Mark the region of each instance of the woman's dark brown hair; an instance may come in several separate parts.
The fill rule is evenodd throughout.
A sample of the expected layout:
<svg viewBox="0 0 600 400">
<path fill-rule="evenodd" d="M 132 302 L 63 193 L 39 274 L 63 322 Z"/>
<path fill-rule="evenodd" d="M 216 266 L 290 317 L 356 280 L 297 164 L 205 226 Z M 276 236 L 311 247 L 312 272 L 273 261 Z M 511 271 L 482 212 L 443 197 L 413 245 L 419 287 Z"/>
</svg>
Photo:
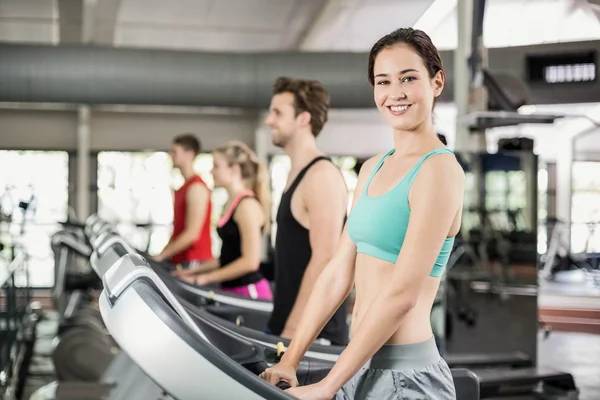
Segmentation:
<svg viewBox="0 0 600 400">
<path fill-rule="evenodd" d="M 376 57 L 381 50 L 395 45 L 402 44 L 408 45 L 415 52 L 420 55 L 427 70 L 430 78 L 434 78 L 438 71 L 443 71 L 443 66 L 440 54 L 428 35 L 425 32 L 411 28 L 400 28 L 386 35 L 377 41 L 373 46 L 370 52 L 368 62 L 368 79 L 370 84 L 374 87 L 374 65 Z"/>
</svg>

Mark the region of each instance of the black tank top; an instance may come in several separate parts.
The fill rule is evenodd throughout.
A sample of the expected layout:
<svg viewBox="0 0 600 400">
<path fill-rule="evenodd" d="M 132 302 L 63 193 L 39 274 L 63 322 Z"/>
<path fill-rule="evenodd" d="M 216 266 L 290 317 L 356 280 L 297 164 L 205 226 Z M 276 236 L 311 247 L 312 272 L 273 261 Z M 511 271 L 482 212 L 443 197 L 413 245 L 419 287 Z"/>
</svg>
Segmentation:
<svg viewBox="0 0 600 400">
<path fill-rule="evenodd" d="M 247 197 L 255 197 L 247 194 L 242 196 L 239 200 L 232 205 L 232 210 L 229 211 L 229 219 L 221 226 L 217 226 L 217 232 L 222 241 L 220 258 L 219 261 L 221 266 L 225 266 L 241 257 L 241 239 L 238 225 L 235 221 L 233 216 L 240 202 Z M 220 286 L 232 288 L 233 287 L 243 286 L 255 283 L 259 281 L 263 278 L 262 274 L 258 271 L 247 274 L 232 280 L 222 282 Z"/>
<path fill-rule="evenodd" d="M 331 160 L 327 157 L 321 156 L 314 159 L 305 167 L 301 170 L 288 189 L 282 194 L 276 218 L 277 226 L 276 239 L 274 252 L 275 270 L 275 289 L 273 310 L 268 325 L 270 332 L 276 335 L 281 334 L 298 295 L 302 280 L 312 254 L 309 237 L 309 231 L 305 228 L 294 218 L 291 208 L 291 202 L 293 194 L 304 176 L 310 167 L 320 160 Z M 337 345 L 344 345 L 348 343 L 349 331 L 347 321 L 347 301 L 343 302 L 318 337 L 326 339 Z"/>
</svg>

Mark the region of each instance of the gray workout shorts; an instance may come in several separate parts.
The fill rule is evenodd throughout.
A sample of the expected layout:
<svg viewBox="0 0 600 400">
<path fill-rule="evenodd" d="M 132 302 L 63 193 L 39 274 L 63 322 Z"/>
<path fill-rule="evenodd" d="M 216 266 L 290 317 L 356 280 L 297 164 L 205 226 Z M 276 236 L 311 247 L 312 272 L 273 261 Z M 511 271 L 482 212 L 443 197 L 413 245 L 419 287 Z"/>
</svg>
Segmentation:
<svg viewBox="0 0 600 400">
<path fill-rule="evenodd" d="M 337 392 L 335 400 L 442 400 L 456 400 L 455 387 L 449 366 L 439 354 L 433 338 L 425 342 L 406 345 L 384 345 L 360 371 Z"/>
</svg>

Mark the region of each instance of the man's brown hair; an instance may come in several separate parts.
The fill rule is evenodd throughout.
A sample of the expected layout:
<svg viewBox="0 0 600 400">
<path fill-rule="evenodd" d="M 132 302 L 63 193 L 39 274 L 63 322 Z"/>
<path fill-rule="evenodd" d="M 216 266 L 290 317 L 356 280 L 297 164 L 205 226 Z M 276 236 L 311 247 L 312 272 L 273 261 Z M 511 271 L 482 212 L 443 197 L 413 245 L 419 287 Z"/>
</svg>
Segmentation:
<svg viewBox="0 0 600 400">
<path fill-rule="evenodd" d="M 311 116 L 311 131 L 316 138 L 319 135 L 328 119 L 328 112 L 330 104 L 330 96 L 320 81 L 287 77 L 279 77 L 274 84 L 273 94 L 290 93 L 294 96 L 295 117 L 304 112 L 308 112 Z"/>
<path fill-rule="evenodd" d="M 196 138 L 193 134 L 188 133 L 184 133 L 175 137 L 172 142 L 182 147 L 187 150 L 192 150 L 196 156 L 201 152 L 201 145 L 200 140 Z"/>
</svg>

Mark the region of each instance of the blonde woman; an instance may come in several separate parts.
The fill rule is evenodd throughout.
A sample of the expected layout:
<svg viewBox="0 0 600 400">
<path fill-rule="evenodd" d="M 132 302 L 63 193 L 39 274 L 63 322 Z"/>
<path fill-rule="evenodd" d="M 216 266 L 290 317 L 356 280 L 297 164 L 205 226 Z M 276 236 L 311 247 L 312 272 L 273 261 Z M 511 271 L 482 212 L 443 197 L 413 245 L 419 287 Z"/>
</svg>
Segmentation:
<svg viewBox="0 0 600 400">
<path fill-rule="evenodd" d="M 263 233 L 270 232 L 270 191 L 267 168 L 250 148 L 242 142 L 232 141 L 213 151 L 214 164 L 212 171 L 215 187 L 225 188 L 228 194 L 228 199 L 217 225 L 217 232 L 222 241 L 220 258 L 202 264 L 194 268 L 174 273 L 182 279 L 197 285 L 204 285 L 219 283 L 223 290 L 243 296 L 259 299 L 273 299 L 270 286 L 259 270 L 261 259 Z"/>
</svg>

